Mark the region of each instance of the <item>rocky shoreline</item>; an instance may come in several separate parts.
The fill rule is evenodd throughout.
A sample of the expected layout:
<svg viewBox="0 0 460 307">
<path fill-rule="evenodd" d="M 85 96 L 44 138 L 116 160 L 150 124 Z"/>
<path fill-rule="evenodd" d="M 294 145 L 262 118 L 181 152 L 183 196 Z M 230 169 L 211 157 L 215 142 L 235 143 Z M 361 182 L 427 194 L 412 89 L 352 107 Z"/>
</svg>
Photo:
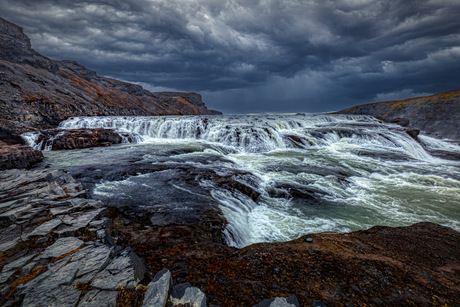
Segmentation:
<svg viewBox="0 0 460 307">
<path fill-rule="evenodd" d="M 224 244 L 222 231 L 227 224 L 219 212 L 211 209 L 203 212 L 198 223 L 154 225 L 148 215 L 127 207 L 112 207 L 99 201 L 90 199 L 80 183 L 67 173 L 59 170 L 11 170 L 0 171 L 0 221 L 2 230 L 0 236 L 0 304 L 7 306 L 21 305 L 108 306 L 163 306 L 146 302 L 161 298 L 167 306 L 179 306 L 196 299 L 194 306 L 256 306 L 286 306 L 290 301 L 294 306 L 433 305 L 438 306 L 453 305 L 460 300 L 460 234 L 452 229 L 431 223 L 422 223 L 407 227 L 374 227 L 368 230 L 343 234 L 331 233 L 311 234 L 289 242 L 279 243 L 261 243 L 238 249 Z"/>
<path fill-rule="evenodd" d="M 354 106 L 344 110 L 334 113 L 345 114 L 370 115 L 391 123 L 395 123 L 411 130 L 419 130 L 439 138 L 444 138 L 460 144 L 460 130 L 453 128 L 457 126 L 460 119 L 460 90 L 455 90 L 429 96 L 413 98 L 399 101 L 394 101 L 380 102 Z"/>
<path fill-rule="evenodd" d="M 11 169 L 16 168 L 20 169 L 25 168 L 29 168 L 36 164 L 44 159 L 42 152 L 34 149 L 28 146 L 22 145 L 9 145 L 0 140 L 0 170 Z"/>
</svg>

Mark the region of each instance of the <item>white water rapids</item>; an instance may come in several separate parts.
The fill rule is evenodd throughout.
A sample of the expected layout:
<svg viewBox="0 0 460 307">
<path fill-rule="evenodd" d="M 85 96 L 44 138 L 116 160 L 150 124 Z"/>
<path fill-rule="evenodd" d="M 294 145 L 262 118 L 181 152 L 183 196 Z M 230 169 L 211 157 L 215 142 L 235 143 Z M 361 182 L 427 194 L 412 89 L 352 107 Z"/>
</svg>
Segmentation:
<svg viewBox="0 0 460 307">
<path fill-rule="evenodd" d="M 377 225 L 399 226 L 424 221 L 436 222 L 460 230 L 460 162 L 431 155 L 435 151 L 459 155 L 460 147 L 455 144 L 421 135 L 417 141 L 397 125 L 387 124 L 368 116 L 326 115 L 239 115 L 235 116 L 106 117 L 90 117 L 72 118 L 61 123 L 60 128 L 66 129 L 83 128 L 106 128 L 138 134 L 143 141 L 138 144 L 122 145 L 126 155 L 135 148 L 148 150 L 143 158 L 157 162 L 160 150 L 175 148 L 179 151 L 171 159 L 172 163 L 209 168 L 224 176 L 235 169 L 241 172 L 233 178 L 257 192 L 260 196 L 252 198 L 238 190 L 220 186 L 211 180 L 201 179 L 196 182 L 197 186 L 208 191 L 229 223 L 225 232 L 227 243 L 239 247 L 258 242 L 285 241 L 311 232 L 334 231 L 342 232 L 368 228 Z M 104 181 L 96 185 L 93 195 L 120 197 L 136 190 L 135 185 L 150 185 L 149 173 L 115 181 Z M 176 185 L 178 193 L 197 193 L 187 188 Z M 26 137 L 33 146 L 34 135 L 29 133 Z M 62 152 L 48 155 L 56 160 Z"/>
</svg>

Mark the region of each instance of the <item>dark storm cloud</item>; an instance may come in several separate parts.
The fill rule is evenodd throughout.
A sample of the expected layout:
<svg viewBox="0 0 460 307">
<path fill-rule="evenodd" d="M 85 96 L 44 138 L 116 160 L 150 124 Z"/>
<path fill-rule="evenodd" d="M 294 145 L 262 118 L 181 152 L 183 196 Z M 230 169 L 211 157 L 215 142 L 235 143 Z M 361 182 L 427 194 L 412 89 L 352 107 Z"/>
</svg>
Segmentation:
<svg viewBox="0 0 460 307">
<path fill-rule="evenodd" d="M 74 59 L 101 74 L 139 83 L 151 89 L 167 88 L 202 92 L 209 105 L 227 112 L 294 111 L 324 111 L 343 108 L 352 104 L 369 102 L 379 99 L 394 99 L 458 88 L 460 63 L 460 5 L 459 1 L 439 0 L 380 1 L 374 0 L 319 0 L 293 1 L 257 0 L 247 1 L 225 0 L 125 0 L 73 1 L 1 0 L 0 5 L 1 16 L 22 26 L 31 38 L 34 48 L 47 56 L 57 59 Z"/>
</svg>

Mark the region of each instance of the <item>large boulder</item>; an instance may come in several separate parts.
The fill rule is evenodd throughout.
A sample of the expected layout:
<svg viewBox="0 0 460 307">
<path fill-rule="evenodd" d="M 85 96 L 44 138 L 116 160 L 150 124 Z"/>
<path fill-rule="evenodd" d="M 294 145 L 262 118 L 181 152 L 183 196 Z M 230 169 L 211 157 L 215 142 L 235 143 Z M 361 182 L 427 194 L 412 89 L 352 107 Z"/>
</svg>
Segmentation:
<svg viewBox="0 0 460 307">
<path fill-rule="evenodd" d="M 31 148 L 33 147 L 22 145 L 9 145 L 1 141 L 0 142 L 0 171 L 3 170 L 17 168 L 22 169 L 31 167 L 35 164 L 42 161 L 44 158 L 42 153 L 38 150 Z"/>
<path fill-rule="evenodd" d="M 102 146 L 108 146 L 114 144 L 119 144 L 125 142 L 129 143 L 136 142 L 137 136 L 127 133 L 120 133 L 110 129 L 96 128 L 98 129 L 72 129 L 68 130 L 60 129 L 51 129 L 38 132 L 27 133 L 27 138 L 31 144 L 29 144 L 40 150 L 56 150 L 71 149 L 86 148 Z"/>
</svg>

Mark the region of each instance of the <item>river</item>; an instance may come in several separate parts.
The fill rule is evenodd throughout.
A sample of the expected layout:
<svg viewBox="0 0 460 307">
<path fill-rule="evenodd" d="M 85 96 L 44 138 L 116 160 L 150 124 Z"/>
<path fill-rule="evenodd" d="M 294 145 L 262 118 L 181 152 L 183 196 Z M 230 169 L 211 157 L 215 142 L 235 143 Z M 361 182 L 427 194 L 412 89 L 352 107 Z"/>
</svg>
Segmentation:
<svg viewBox="0 0 460 307">
<path fill-rule="evenodd" d="M 152 223 L 157 225 L 192 222 L 204 208 L 217 208 L 228 222 L 224 233 L 227 244 L 240 247 L 259 242 L 273 242 L 293 239 L 305 234 L 330 231 L 345 232 L 368 228 L 376 225 L 401 226 L 423 221 L 434 222 L 460 230 L 460 161 L 445 159 L 433 152 L 451 153 L 459 157 L 460 147 L 456 144 L 422 135 L 415 139 L 399 126 L 385 123 L 370 116 L 292 114 L 288 115 L 170 116 L 162 117 L 86 117 L 72 118 L 61 123 L 60 127 L 65 129 L 84 128 L 109 128 L 133 134 L 138 143 L 116 145 L 104 148 L 45 152 L 46 161 L 41 167 L 66 169 L 85 183 L 93 197 L 117 206 L 131 206 L 151 215 Z M 26 137 L 33 143 L 33 133 Z"/>
</svg>

